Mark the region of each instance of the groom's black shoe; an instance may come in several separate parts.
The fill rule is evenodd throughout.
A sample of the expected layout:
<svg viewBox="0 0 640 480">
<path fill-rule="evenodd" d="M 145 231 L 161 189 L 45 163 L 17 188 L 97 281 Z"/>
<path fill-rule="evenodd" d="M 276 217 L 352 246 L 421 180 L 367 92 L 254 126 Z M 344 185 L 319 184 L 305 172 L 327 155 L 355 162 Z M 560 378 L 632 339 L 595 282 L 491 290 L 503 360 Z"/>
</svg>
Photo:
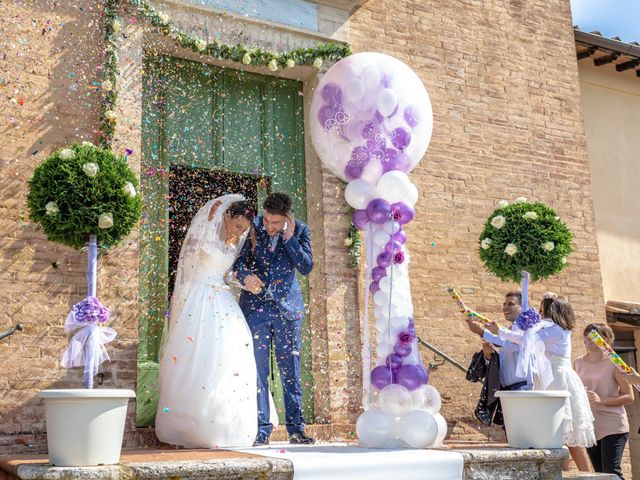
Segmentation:
<svg viewBox="0 0 640 480">
<path fill-rule="evenodd" d="M 253 446 L 265 446 L 269 445 L 269 438 L 265 436 L 259 435 L 258 435 L 255 440 L 253 444 Z"/>
<path fill-rule="evenodd" d="M 317 440 L 313 438 L 308 436 L 303 432 L 297 432 L 290 436 L 289 441 L 290 444 L 299 444 L 306 445 L 315 444 Z"/>
</svg>

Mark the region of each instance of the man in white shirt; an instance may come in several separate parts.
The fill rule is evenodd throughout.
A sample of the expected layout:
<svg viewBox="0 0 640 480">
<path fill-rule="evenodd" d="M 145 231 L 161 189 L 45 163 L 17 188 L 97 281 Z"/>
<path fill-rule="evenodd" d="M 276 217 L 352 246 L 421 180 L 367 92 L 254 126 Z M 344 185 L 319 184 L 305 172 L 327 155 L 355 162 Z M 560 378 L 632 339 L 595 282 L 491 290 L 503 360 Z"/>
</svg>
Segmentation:
<svg viewBox="0 0 640 480">
<path fill-rule="evenodd" d="M 499 347 L 499 357 L 501 390 L 527 390 L 531 388 L 526 378 L 516 376 L 516 370 L 519 352 L 519 346 L 507 340 L 502 340 L 496 335 L 483 328 L 482 324 L 468 317 L 466 320 L 469 328 L 472 332 L 478 334 L 484 340 L 483 347 L 483 351 L 486 362 L 490 357 L 494 346 Z M 503 314 L 505 319 L 510 325 L 511 330 L 515 331 L 520 330 L 515 321 L 521 312 L 521 294 L 518 290 L 506 293 L 503 305 Z"/>
</svg>

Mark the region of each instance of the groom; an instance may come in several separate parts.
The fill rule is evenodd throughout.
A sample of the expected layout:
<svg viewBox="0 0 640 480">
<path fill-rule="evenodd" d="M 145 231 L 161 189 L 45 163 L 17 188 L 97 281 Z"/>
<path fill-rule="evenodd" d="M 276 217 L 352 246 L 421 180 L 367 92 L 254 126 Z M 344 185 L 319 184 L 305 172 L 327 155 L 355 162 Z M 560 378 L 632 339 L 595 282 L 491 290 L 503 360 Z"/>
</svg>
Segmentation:
<svg viewBox="0 0 640 480">
<path fill-rule="evenodd" d="M 269 421 L 270 410 L 268 384 L 270 346 L 273 338 L 275 354 L 282 381 L 286 416 L 286 427 L 292 444 L 313 444 L 316 440 L 304 434 L 305 422 L 302 411 L 302 390 L 300 376 L 301 326 L 305 311 L 301 289 L 296 277 L 296 271 L 303 275 L 308 275 L 313 266 L 309 226 L 294 217 L 291 198 L 283 193 L 273 193 L 268 195 L 263 204 L 264 215 L 255 217 L 256 248 L 252 250 L 251 242 L 246 242 L 233 268 L 244 288 L 240 300 L 240 305 L 253 336 L 254 350 L 258 376 L 258 432 L 254 445 L 267 445 L 273 426 Z"/>
</svg>

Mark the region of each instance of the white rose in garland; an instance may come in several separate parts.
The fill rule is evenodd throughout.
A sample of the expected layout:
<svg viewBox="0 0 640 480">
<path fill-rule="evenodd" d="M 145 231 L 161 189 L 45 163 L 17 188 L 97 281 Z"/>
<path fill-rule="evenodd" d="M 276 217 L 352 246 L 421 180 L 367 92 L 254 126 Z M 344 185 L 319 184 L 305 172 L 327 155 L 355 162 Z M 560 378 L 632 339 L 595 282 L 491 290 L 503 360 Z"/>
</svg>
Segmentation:
<svg viewBox="0 0 640 480">
<path fill-rule="evenodd" d="M 541 203 L 534 203 L 520 200 L 495 209 L 488 218 L 479 237 L 479 256 L 489 271 L 504 281 L 521 282 L 521 271 L 525 270 L 529 272 L 533 282 L 548 277 L 561 271 L 567 266 L 566 258 L 572 251 L 572 243 L 573 236 L 565 224 L 550 207 Z"/>
<path fill-rule="evenodd" d="M 296 64 L 294 60 L 292 59 L 287 59 L 286 64 L 288 68 L 293 68 Z"/>
<path fill-rule="evenodd" d="M 270 71 L 274 71 L 278 70 L 278 65 L 276 60 L 275 59 L 271 59 L 268 64 L 268 68 Z"/>
<path fill-rule="evenodd" d="M 207 42 L 206 41 L 201 39 L 197 39 L 195 43 L 196 49 L 201 52 L 205 50 L 207 46 Z"/>
<path fill-rule="evenodd" d="M 247 52 L 243 55 L 242 59 L 242 63 L 246 65 L 250 64 L 252 60 L 252 58 L 249 52 Z"/>
<path fill-rule="evenodd" d="M 169 16 L 168 14 L 164 12 L 160 12 L 158 15 L 160 22 L 165 25 L 168 24 L 169 20 Z"/>
<path fill-rule="evenodd" d="M 314 59 L 313 66 L 317 69 L 318 69 L 322 66 L 323 62 L 322 58 L 318 57 Z"/>
</svg>

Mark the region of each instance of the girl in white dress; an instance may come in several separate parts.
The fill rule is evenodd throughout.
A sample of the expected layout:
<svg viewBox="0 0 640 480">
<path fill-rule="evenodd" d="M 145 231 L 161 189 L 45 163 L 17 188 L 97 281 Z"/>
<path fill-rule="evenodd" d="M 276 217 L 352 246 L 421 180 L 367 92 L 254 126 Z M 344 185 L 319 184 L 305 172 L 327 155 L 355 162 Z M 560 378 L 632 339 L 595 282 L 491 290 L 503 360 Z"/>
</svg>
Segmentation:
<svg viewBox="0 0 640 480">
<path fill-rule="evenodd" d="M 569 449 L 572 457 L 580 471 L 592 471 L 591 464 L 585 448 L 595 445 L 594 421 L 585 387 L 577 374 L 572 368 L 571 357 L 571 331 L 576 325 L 574 310 L 568 301 L 564 298 L 552 293 L 545 293 L 540 308 L 542 319 L 526 331 L 513 331 L 500 326 L 495 322 L 488 323 L 487 328 L 502 338 L 521 345 L 518 368 L 527 373 L 534 383 L 534 390 L 567 390 L 570 395 L 566 400 L 564 415 L 564 442 Z"/>
<path fill-rule="evenodd" d="M 156 418 L 156 435 L 163 442 L 193 448 L 208 448 L 252 445 L 257 433 L 256 367 L 251 334 L 236 299 L 225 281 L 225 273 L 230 269 L 247 236 L 253 243 L 253 206 L 240 195 L 227 195 L 211 201 L 201 208 L 192 222 L 181 249 L 175 288 L 172 297 L 168 330 L 163 336 L 159 380 L 159 400 Z"/>
</svg>

